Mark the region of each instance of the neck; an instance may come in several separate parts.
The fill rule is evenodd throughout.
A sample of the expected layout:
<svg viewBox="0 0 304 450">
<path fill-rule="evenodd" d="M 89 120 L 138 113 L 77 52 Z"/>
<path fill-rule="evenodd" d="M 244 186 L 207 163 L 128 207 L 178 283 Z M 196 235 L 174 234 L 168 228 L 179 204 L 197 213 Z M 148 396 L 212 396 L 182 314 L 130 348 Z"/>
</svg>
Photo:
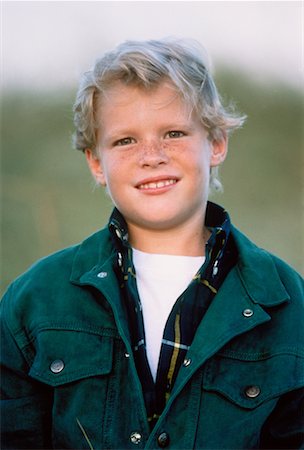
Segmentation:
<svg viewBox="0 0 304 450">
<path fill-rule="evenodd" d="M 147 253 L 162 254 L 185 256 L 205 256 L 205 245 L 210 236 L 209 230 L 204 227 L 204 220 L 200 220 L 198 224 L 186 224 L 177 228 L 165 230 L 145 229 L 129 223 L 128 225 L 130 244 L 136 249 Z"/>
</svg>

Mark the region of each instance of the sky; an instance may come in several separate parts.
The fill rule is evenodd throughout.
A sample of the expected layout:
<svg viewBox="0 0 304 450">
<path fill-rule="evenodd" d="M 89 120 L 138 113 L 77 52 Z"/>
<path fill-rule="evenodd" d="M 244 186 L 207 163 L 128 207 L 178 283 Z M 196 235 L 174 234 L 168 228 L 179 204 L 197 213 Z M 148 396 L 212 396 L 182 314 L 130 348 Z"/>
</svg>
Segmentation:
<svg viewBox="0 0 304 450">
<path fill-rule="evenodd" d="M 302 87 L 304 70 L 303 43 L 304 2 L 298 1 L 117 1 L 35 1 L 1 1 L 2 42 L 1 57 L 3 87 L 6 89 L 15 88 L 51 89 L 77 85 L 80 75 L 92 66 L 97 57 L 126 39 L 149 39 L 173 36 L 197 39 L 205 48 L 214 68 L 224 64 L 230 68 L 244 70 L 257 80 L 268 80 L 274 78 L 297 87 Z"/>
</svg>

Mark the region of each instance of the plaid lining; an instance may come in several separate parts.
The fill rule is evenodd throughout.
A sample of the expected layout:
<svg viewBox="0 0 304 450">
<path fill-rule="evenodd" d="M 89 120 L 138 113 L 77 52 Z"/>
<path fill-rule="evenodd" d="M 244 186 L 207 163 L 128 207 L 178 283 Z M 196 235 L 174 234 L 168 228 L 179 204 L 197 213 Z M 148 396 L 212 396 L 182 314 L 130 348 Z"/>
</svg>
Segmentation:
<svg viewBox="0 0 304 450">
<path fill-rule="evenodd" d="M 177 300 L 170 314 L 166 324 L 163 336 L 157 374 L 155 384 L 151 373 L 146 353 L 144 325 L 141 304 L 136 283 L 136 276 L 132 258 L 132 250 L 128 241 L 127 225 L 124 219 L 117 209 L 114 209 L 109 222 L 109 227 L 117 253 L 117 259 L 118 263 L 117 272 L 121 285 L 122 293 L 127 310 L 131 340 L 138 374 L 141 381 L 147 412 L 148 419 L 152 428 L 163 410 L 172 390 L 180 367 L 192 342 L 198 326 L 209 305 L 227 274 L 236 263 L 237 252 L 230 234 L 230 221 L 227 211 L 208 201 L 206 213 L 206 226 L 212 231 L 205 250 L 206 260 L 187 288 Z"/>
</svg>

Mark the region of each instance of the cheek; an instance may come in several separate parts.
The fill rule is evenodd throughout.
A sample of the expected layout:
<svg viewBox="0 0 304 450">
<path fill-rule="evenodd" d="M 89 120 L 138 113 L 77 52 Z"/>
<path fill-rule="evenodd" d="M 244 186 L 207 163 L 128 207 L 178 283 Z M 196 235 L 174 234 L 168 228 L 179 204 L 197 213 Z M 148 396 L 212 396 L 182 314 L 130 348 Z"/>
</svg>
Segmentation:
<svg viewBox="0 0 304 450">
<path fill-rule="evenodd" d="M 201 190 L 201 189 L 205 190 L 209 184 L 210 172 L 210 159 L 208 155 L 202 149 L 201 152 L 196 152 L 193 154 L 189 154 L 187 158 L 185 158 L 184 167 L 187 167 L 187 170 L 191 177 L 193 185 L 196 185 L 197 189 Z"/>
<path fill-rule="evenodd" d="M 184 167 L 195 174 L 199 174 L 209 172 L 210 164 L 210 157 L 208 153 L 205 148 L 199 148 L 196 147 L 192 148 L 184 148 L 183 151 L 176 152 L 181 163 Z"/>
<path fill-rule="evenodd" d="M 102 163 L 105 180 L 107 184 L 108 185 L 116 182 L 117 178 L 118 180 L 121 165 L 118 159 L 110 157 L 104 156 Z"/>
<path fill-rule="evenodd" d="M 176 142 L 172 141 L 168 140 L 170 141 L 163 141 L 161 145 L 161 150 L 167 153 L 170 157 L 175 158 L 173 157 L 183 158 L 187 158 L 189 154 L 190 152 L 191 154 L 191 146 L 188 145 L 184 143 L 176 141 Z"/>
</svg>

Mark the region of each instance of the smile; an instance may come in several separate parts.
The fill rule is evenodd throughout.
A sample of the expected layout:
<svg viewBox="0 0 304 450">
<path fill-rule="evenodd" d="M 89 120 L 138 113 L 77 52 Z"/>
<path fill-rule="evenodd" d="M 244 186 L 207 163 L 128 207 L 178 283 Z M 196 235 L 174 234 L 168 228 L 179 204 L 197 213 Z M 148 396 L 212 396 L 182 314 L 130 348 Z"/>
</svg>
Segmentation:
<svg viewBox="0 0 304 450">
<path fill-rule="evenodd" d="M 174 184 L 178 181 L 175 179 L 167 179 L 169 180 L 164 180 L 152 182 L 145 183 L 138 186 L 138 189 L 146 190 L 151 189 L 156 189 L 163 188 Z"/>
</svg>

